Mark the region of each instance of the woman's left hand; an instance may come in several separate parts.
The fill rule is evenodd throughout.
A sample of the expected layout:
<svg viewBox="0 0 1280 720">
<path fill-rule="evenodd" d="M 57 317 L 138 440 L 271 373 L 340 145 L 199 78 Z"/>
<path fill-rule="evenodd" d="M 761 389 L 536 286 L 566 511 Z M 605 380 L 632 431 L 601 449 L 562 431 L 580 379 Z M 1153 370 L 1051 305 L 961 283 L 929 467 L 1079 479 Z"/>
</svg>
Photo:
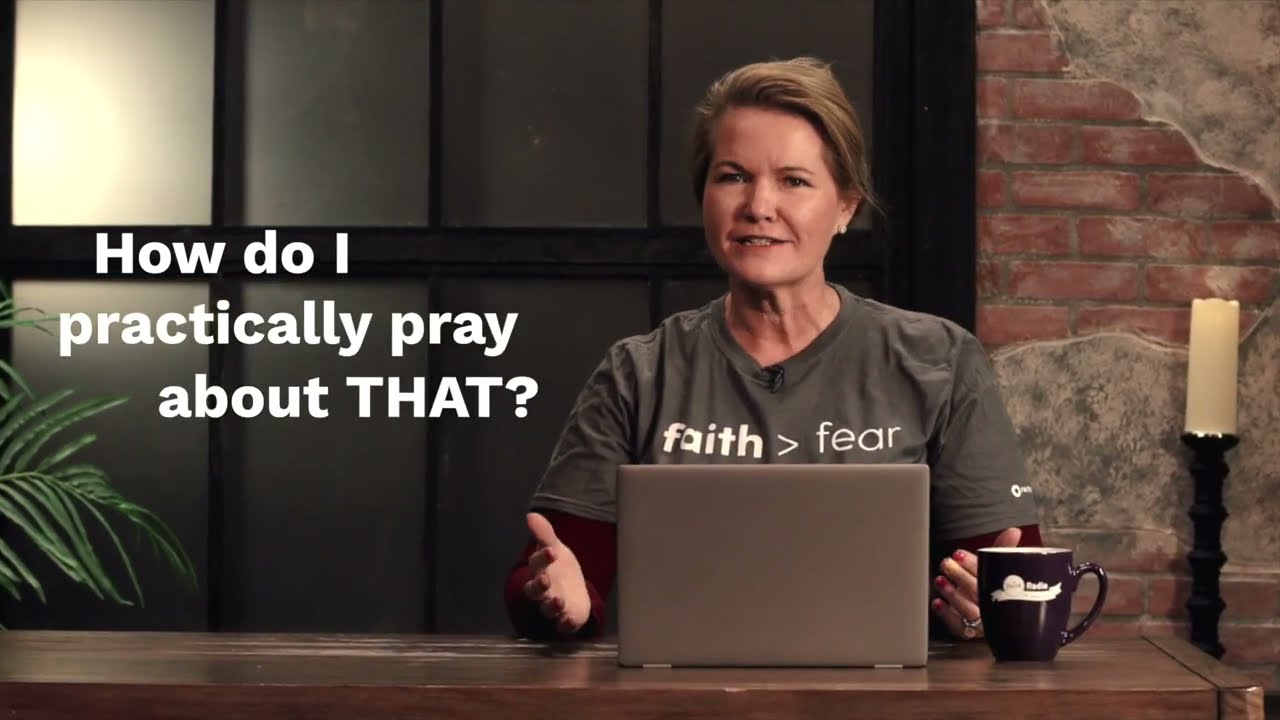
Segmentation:
<svg viewBox="0 0 1280 720">
<path fill-rule="evenodd" d="M 955 637 L 966 639 L 982 638 L 982 631 L 977 589 L 977 557 L 972 553 L 958 549 L 954 554 L 941 562 L 939 568 L 941 574 L 934 579 L 935 587 L 940 597 L 931 602 L 932 610 L 944 623 Z M 993 547 L 1016 547 L 1021 539 L 1021 529 L 1014 527 L 1003 531 L 993 543 Z"/>
</svg>

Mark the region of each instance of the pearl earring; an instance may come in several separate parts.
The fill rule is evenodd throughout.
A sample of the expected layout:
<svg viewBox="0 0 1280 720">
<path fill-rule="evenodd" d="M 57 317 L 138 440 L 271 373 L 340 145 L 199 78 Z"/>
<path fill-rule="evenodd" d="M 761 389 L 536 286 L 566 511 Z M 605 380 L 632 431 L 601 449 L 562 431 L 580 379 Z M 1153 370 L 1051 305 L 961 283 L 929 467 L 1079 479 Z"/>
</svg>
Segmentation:
<svg viewBox="0 0 1280 720">
<path fill-rule="evenodd" d="M 844 234 L 846 231 L 846 227 L 844 224 L 840 224 L 837 228 L 837 233 L 840 234 Z"/>
</svg>

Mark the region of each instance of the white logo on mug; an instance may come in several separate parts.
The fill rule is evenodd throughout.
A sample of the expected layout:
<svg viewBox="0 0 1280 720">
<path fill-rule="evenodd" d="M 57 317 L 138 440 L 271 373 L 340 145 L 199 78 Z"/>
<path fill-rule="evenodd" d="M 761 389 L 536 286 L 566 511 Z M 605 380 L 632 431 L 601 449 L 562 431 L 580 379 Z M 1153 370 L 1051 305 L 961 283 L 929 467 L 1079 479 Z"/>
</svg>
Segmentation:
<svg viewBox="0 0 1280 720">
<path fill-rule="evenodd" d="M 1033 489 L 1029 486 L 1020 486 L 1016 484 L 1011 486 L 1011 493 L 1013 497 L 1018 498 L 1025 493 L 1026 494 L 1030 494 Z"/>
<path fill-rule="evenodd" d="M 992 595 L 993 600 L 999 602 L 1015 600 L 1020 601 L 1040 602 L 1052 600 L 1061 593 L 1061 582 L 1051 586 L 1043 582 L 1026 582 L 1018 575 L 1010 575 L 1005 578 L 1002 584 L 1002 588 L 994 591 Z"/>
</svg>

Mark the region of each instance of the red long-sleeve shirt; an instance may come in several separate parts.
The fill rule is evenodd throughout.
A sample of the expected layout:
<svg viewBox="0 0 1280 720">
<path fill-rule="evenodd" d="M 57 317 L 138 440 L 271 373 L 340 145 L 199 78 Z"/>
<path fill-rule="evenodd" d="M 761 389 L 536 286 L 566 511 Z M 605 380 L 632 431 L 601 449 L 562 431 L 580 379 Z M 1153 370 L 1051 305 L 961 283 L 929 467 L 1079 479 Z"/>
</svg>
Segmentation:
<svg viewBox="0 0 1280 720">
<path fill-rule="evenodd" d="M 591 603 L 590 620 L 575 634 L 578 639 L 599 636 L 604 630 L 607 620 L 607 596 L 613 584 L 616 568 L 616 526 L 612 523 L 584 518 L 561 512 L 544 510 L 540 512 L 551 523 L 559 539 L 572 550 L 582 569 Z M 535 603 L 524 595 L 523 587 L 530 579 L 529 558 L 538 548 L 537 542 L 530 538 L 518 560 L 508 575 L 504 595 L 507 609 L 516 635 L 536 640 L 551 640 L 562 639 L 553 621 L 543 616 Z M 945 552 L 961 549 L 974 552 L 993 543 L 999 532 L 953 541 Z M 1038 525 L 1022 526 L 1021 546 L 1041 546 L 1042 541 Z"/>
</svg>

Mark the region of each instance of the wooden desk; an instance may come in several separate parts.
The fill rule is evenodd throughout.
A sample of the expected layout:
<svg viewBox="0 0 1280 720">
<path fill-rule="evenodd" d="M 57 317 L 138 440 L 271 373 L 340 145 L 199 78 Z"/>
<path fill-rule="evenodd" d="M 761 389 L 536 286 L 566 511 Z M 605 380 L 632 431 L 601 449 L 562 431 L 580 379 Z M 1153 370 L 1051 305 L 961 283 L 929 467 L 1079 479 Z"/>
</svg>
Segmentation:
<svg viewBox="0 0 1280 720">
<path fill-rule="evenodd" d="M 158 718 L 361 718 L 646 718 L 679 717 L 754 719 L 780 717 L 847 718 L 1101 719 L 1262 718 L 1263 690 L 1185 642 L 1172 638 L 1129 640 L 1083 639 L 1063 650 L 1053 665 L 994 664 L 983 645 L 937 645 L 926 669 L 629 669 L 616 666 L 615 645 L 602 643 L 560 648 L 498 638 L 435 636 L 344 636 L 0 631 L 0 719 L 95 718 L 102 720 Z"/>
</svg>

